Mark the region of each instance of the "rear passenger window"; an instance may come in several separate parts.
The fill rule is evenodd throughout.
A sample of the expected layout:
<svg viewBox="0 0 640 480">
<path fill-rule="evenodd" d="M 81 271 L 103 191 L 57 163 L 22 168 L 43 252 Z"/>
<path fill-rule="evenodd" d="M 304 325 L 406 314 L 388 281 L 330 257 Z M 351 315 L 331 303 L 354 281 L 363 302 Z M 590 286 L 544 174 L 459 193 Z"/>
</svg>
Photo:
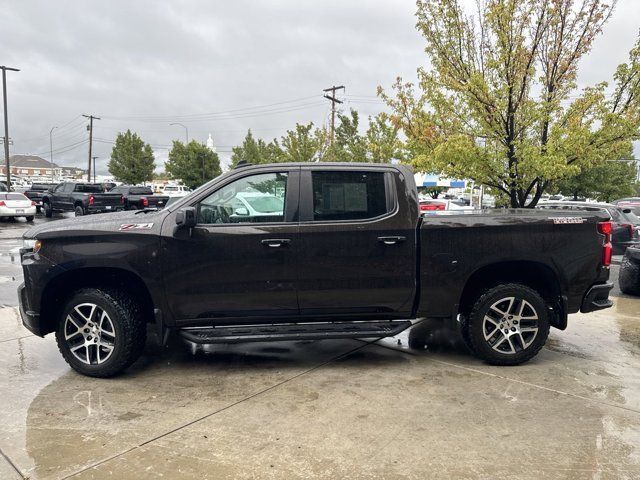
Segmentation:
<svg viewBox="0 0 640 480">
<path fill-rule="evenodd" d="M 312 172 L 313 210 L 313 220 L 318 221 L 345 220 L 358 220 L 372 218 L 385 214 L 387 210 L 384 173 L 380 172 L 349 172 Z"/>
</svg>

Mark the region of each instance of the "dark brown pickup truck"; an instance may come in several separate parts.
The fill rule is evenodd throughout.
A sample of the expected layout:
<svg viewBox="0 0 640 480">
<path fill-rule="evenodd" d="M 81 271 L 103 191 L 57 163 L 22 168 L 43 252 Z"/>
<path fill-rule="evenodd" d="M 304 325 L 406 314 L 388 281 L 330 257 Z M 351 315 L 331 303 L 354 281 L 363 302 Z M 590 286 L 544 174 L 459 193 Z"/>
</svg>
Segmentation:
<svg viewBox="0 0 640 480">
<path fill-rule="evenodd" d="M 393 336 L 426 318 L 442 318 L 458 330 L 471 351 L 480 358 L 497 365 L 515 365 L 533 358 L 546 342 L 550 327 L 565 329 L 568 314 L 611 307 L 609 275 L 611 223 L 586 212 L 511 210 L 449 212 L 421 217 L 413 174 L 408 167 L 383 164 L 306 163 L 247 166 L 226 173 L 160 211 L 143 210 L 59 221 L 34 227 L 25 234 L 22 255 L 25 283 L 18 289 L 24 325 L 40 337 L 54 331 L 61 351 L 70 366 L 83 374 L 101 377 L 114 375 L 134 362 L 143 351 L 147 325 L 152 322 L 163 340 L 171 329 L 194 343 L 215 343 Z M 414 347 L 428 334 L 415 325 L 411 336 Z"/>
</svg>

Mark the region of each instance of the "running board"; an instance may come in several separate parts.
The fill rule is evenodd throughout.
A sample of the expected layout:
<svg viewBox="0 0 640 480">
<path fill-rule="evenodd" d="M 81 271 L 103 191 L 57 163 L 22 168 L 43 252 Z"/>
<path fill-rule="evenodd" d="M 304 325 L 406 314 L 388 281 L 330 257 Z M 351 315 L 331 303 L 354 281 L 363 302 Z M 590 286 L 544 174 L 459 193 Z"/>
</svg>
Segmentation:
<svg viewBox="0 0 640 480">
<path fill-rule="evenodd" d="M 381 337 L 395 336 L 413 324 L 407 320 L 399 321 L 366 321 L 344 322 L 269 324 L 263 325 L 229 325 L 210 327 L 200 327 L 184 328 L 179 330 L 180 335 L 187 340 L 199 344 L 232 343 L 270 341 L 305 340 Z"/>
</svg>

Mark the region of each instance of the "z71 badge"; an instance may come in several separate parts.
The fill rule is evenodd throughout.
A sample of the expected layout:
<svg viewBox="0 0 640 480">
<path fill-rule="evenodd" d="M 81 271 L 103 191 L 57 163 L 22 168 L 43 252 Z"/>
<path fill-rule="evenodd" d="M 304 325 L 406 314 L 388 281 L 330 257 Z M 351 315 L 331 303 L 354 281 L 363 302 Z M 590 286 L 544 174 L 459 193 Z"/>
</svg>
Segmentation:
<svg viewBox="0 0 640 480">
<path fill-rule="evenodd" d="M 138 223 L 136 224 L 122 224 L 119 229 L 120 231 L 141 230 L 145 230 L 150 229 L 153 227 L 153 223 Z"/>
<path fill-rule="evenodd" d="M 586 219 L 582 217 L 549 217 L 549 219 L 553 221 L 554 224 L 580 224 L 585 223 Z"/>
</svg>

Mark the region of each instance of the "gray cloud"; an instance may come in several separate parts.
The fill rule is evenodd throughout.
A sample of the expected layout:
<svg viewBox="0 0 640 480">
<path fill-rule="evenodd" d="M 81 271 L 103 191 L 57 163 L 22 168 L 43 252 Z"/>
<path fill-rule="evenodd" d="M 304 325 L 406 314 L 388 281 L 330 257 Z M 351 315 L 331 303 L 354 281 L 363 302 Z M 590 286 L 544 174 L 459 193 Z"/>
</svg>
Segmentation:
<svg viewBox="0 0 640 480">
<path fill-rule="evenodd" d="M 231 146 L 238 144 L 248 128 L 264 139 L 279 136 L 298 122 L 324 123 L 327 117 L 328 102 L 322 100 L 321 89 L 336 83 L 347 85 L 347 94 L 367 97 L 350 97 L 344 108 L 357 108 L 364 116 L 374 114 L 384 107 L 373 98 L 377 84 L 389 86 L 397 75 L 414 79 L 416 67 L 425 63 L 422 40 L 414 28 L 414 0 L 290 1 L 233 2 L 187 1 L 175 2 L 135 1 L 88 2 L 84 1 L 26 1 L 4 2 L 0 25 L 0 63 L 21 68 L 21 72 L 8 75 L 10 127 L 14 153 L 39 153 L 48 156 L 50 127 L 59 126 L 54 132 L 54 161 L 68 165 L 86 166 L 87 146 L 81 142 L 87 138 L 86 122 L 78 115 L 89 112 L 104 118 L 96 122 L 94 151 L 100 158 L 98 171 L 105 173 L 111 142 L 117 133 L 130 127 L 155 147 L 158 163 L 165 161 L 170 140 L 184 137 L 182 128 L 168 125 L 173 120 L 188 125 L 190 137 L 204 141 L 211 132 L 223 157 L 228 157 Z M 582 62 L 581 85 L 607 80 L 617 64 L 624 60 L 636 37 L 640 16 L 635 0 L 622 0 L 604 34 L 598 39 L 591 54 Z M 236 111 L 225 115 L 177 118 L 181 115 L 204 114 L 272 104 L 293 99 L 301 100 L 253 111 Z"/>
</svg>

